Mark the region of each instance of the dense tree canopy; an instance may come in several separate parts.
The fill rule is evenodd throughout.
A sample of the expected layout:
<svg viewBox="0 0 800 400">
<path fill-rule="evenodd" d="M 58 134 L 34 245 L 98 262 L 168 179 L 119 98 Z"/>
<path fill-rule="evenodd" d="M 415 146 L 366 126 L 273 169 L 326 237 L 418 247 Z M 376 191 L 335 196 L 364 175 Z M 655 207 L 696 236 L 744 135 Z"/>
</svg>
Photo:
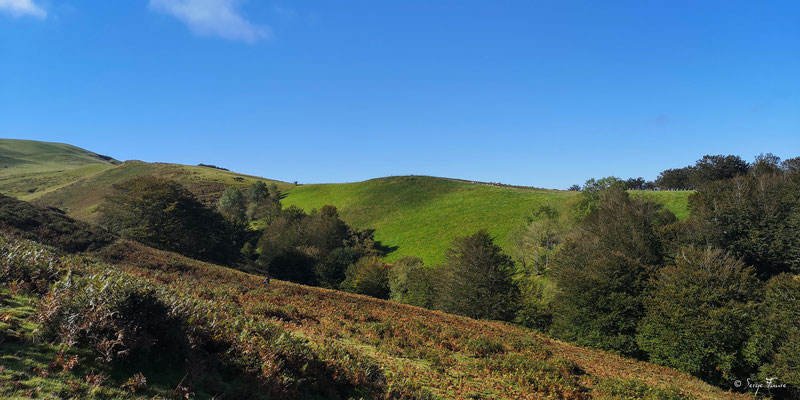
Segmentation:
<svg viewBox="0 0 800 400">
<path fill-rule="evenodd" d="M 445 261 L 438 271 L 435 306 L 447 312 L 478 318 L 505 320 L 512 320 L 518 304 L 519 291 L 513 280 L 514 264 L 511 258 L 503 253 L 500 247 L 494 243 L 493 239 L 484 229 L 473 235 L 456 239 L 446 254 Z"/>
<path fill-rule="evenodd" d="M 698 224 L 698 237 L 703 241 L 699 245 L 711 244 L 716 247 L 728 250 L 740 257 L 749 265 L 755 266 L 759 276 L 765 279 L 782 272 L 800 273 L 800 173 L 786 173 L 741 176 L 730 180 L 716 182 L 705 187 L 690 198 L 690 208 L 692 217 Z"/>
<path fill-rule="evenodd" d="M 646 313 L 640 325 L 637 341 L 651 361 L 678 369 L 717 384 L 727 386 L 738 377 L 746 376 L 747 369 L 743 351 L 748 336 L 745 328 L 753 322 L 755 307 L 759 298 L 760 284 L 751 268 L 745 267 L 744 263 L 720 250 L 712 249 L 703 250 L 691 247 L 683 249 L 675 259 L 676 263 L 660 270 L 653 282 L 654 286 L 645 300 Z"/>
<path fill-rule="evenodd" d="M 599 200 L 595 208 L 566 238 L 552 269 L 552 276 L 560 290 L 560 295 L 555 299 L 553 329 L 559 336 L 587 345 L 616 350 L 629 354 L 638 354 L 638 349 L 635 340 L 636 327 L 644 312 L 643 296 L 651 276 L 657 271 L 663 260 L 663 252 L 657 228 L 675 220 L 674 216 L 656 204 L 632 199 L 622 190 L 612 188 L 598 192 Z"/>
<path fill-rule="evenodd" d="M 101 223 L 118 234 L 156 248 L 173 251 L 198 259 L 222 263 L 234 262 L 238 257 L 242 242 L 241 232 L 218 213 L 206 207 L 179 183 L 150 176 L 146 176 L 133 179 L 114 186 L 113 191 L 99 208 Z"/>
</svg>

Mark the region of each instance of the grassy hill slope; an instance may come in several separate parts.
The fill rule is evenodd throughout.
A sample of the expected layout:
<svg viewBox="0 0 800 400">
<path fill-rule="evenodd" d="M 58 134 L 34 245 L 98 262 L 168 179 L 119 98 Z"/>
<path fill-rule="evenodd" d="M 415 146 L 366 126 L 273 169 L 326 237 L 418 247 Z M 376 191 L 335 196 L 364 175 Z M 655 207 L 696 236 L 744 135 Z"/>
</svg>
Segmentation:
<svg viewBox="0 0 800 400">
<path fill-rule="evenodd" d="M 59 207 L 75 217 L 92 222 L 96 220 L 96 209 L 113 184 L 138 176 L 155 175 L 179 181 L 208 204 L 213 204 L 226 186 L 232 185 L 244 188 L 256 181 L 275 182 L 286 195 L 284 205 L 294 205 L 309 211 L 327 204 L 336 206 L 347 223 L 362 229 L 375 229 L 375 237 L 388 247 L 396 249 L 387 256 L 388 262 L 406 255 L 418 255 L 428 264 L 441 263 L 445 251 L 455 237 L 471 234 L 480 229 L 487 229 L 506 250 L 510 249 L 510 234 L 537 206 L 550 205 L 566 214 L 576 200 L 577 192 L 494 185 L 459 180 L 421 176 L 408 176 L 381 178 L 361 182 L 340 184 L 310 184 L 295 186 L 291 184 L 207 167 L 133 161 L 114 165 L 91 152 L 66 145 L 25 141 L 0 140 L 2 156 L 25 161 L 9 166 L 0 177 L 0 193 L 45 205 Z M 688 216 L 688 192 L 632 192 L 634 196 L 644 197 L 663 204 L 681 218 Z M 564 218 L 563 223 L 570 224 L 569 218 Z"/>
<path fill-rule="evenodd" d="M 162 395 L 184 382 L 194 391 L 194 385 L 206 382 L 202 398 L 238 388 L 218 379 L 208 383 L 207 369 L 197 368 L 165 374 L 158 365 L 140 364 L 115 378 L 116 364 L 96 366 L 92 348 L 83 346 L 47 347 L 32 339 L 39 307 L 54 307 L 51 295 L 40 304 L 26 288 L 52 288 L 38 281 L 44 277 L 79 282 L 89 279 L 104 290 L 76 292 L 79 300 L 92 301 L 87 296 L 115 297 L 113 282 L 123 281 L 138 284 L 136 292 L 151 287 L 179 312 L 189 306 L 186 323 L 195 336 L 205 337 L 208 354 L 241 371 L 238 383 L 263 386 L 264 393 L 275 393 L 276 398 L 312 398 L 310 388 L 325 388 L 319 384 L 329 382 L 328 395 L 316 391 L 313 398 L 516 399 L 562 398 L 649 399 L 728 399 L 741 397 L 721 390 L 674 370 L 560 342 L 526 329 L 504 323 L 475 320 L 363 296 L 277 281 L 265 286 L 261 277 L 190 259 L 122 240 L 95 253 L 54 259 L 53 250 L 0 234 L 0 315 L 6 316 L 0 324 L 0 358 L 5 363 L 0 372 L 0 394 L 8 398 L 29 397 L 32 393 L 39 397 L 119 398 Z M 142 371 L 149 385 L 126 395 L 119 387 L 135 371 Z M 73 357 L 78 368 L 62 368 L 57 351 Z M 108 379 L 91 383 L 86 374 L 104 374 Z"/>
<path fill-rule="evenodd" d="M 406 255 L 418 255 L 427 263 L 437 263 L 442 261 L 446 250 L 454 238 L 473 233 L 479 229 L 487 229 L 503 248 L 510 249 L 510 235 L 535 208 L 545 205 L 553 207 L 566 216 L 577 200 L 577 192 L 494 185 L 423 176 L 402 176 L 376 179 L 356 183 L 304 185 L 290 188 L 283 204 L 310 210 L 328 204 L 336 205 L 345 221 L 359 228 L 371 228 L 376 230 L 375 237 L 386 245 L 398 248 L 386 258 L 390 261 Z M 681 218 L 688 216 L 688 192 L 660 192 L 642 191 L 631 194 L 663 204 Z M 561 218 L 564 224 L 570 223 L 569 218 Z"/>
<path fill-rule="evenodd" d="M 36 172 L 71 169 L 91 164 L 100 164 L 111 165 L 116 161 L 111 158 L 94 153 L 68 144 L 14 139 L 0 139 L 0 177 L 21 172 Z"/>
</svg>

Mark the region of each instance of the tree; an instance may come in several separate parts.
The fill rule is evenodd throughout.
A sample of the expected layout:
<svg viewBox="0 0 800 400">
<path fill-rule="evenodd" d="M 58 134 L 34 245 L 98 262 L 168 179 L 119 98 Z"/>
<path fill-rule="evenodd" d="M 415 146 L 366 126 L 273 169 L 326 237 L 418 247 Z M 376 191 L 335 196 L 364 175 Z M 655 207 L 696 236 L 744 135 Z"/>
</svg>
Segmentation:
<svg viewBox="0 0 800 400">
<path fill-rule="evenodd" d="M 695 166 L 691 170 L 689 181 L 693 186 L 698 188 L 710 183 L 722 180 L 728 179 L 747 174 L 749 167 L 748 163 L 738 156 L 732 155 L 725 156 L 721 155 L 706 155 L 696 162 Z"/>
<path fill-rule="evenodd" d="M 511 234 L 511 239 L 517 257 L 524 273 L 537 275 L 549 269 L 551 259 L 556 247 L 560 243 L 559 212 L 551 206 L 545 205 L 537 208 L 531 215 L 526 218 L 521 226 Z"/>
<path fill-rule="evenodd" d="M 750 169 L 751 174 L 758 176 L 770 174 L 776 174 L 782 172 L 781 163 L 780 158 L 771 153 L 763 154 L 763 153 L 755 157 L 755 160 Z"/>
<path fill-rule="evenodd" d="M 439 277 L 436 292 L 435 307 L 448 312 L 481 319 L 512 320 L 518 304 L 519 290 L 513 280 L 514 266 L 512 259 L 503 253 L 500 247 L 494 243 L 493 239 L 484 229 L 473 235 L 455 239 L 451 247 L 446 254 L 444 264 L 438 270 Z"/>
<path fill-rule="evenodd" d="M 643 298 L 649 280 L 662 263 L 663 255 L 658 228 L 675 220 L 674 216 L 657 204 L 630 198 L 624 190 L 610 189 L 599 192 L 600 199 L 595 209 L 566 236 L 551 270 L 551 277 L 558 286 L 559 292 L 553 303 L 553 332 L 564 339 L 596 347 L 620 351 L 629 355 L 638 355 L 639 351 L 635 341 L 636 326 L 644 313 Z"/>
<path fill-rule="evenodd" d="M 579 191 L 581 190 L 581 186 L 576 184 L 572 184 L 568 189 L 568 191 Z"/>
<path fill-rule="evenodd" d="M 262 181 L 257 181 L 249 186 L 246 193 L 246 201 L 249 203 L 258 203 L 270 196 L 269 190 L 266 184 Z"/>
<path fill-rule="evenodd" d="M 626 186 L 627 190 L 644 190 L 645 184 L 646 182 L 644 178 L 640 177 L 636 178 L 630 178 L 625 181 Z"/>
<path fill-rule="evenodd" d="M 351 247 L 341 247 L 334 250 L 315 265 L 315 271 L 318 283 L 320 286 L 332 289 L 338 289 L 346 277 L 347 268 L 358 261 L 361 255 L 357 250 Z"/>
<path fill-rule="evenodd" d="M 683 167 L 685 168 L 668 169 L 660 173 L 655 182 L 657 187 L 662 190 L 685 190 L 694 188 L 690 182 L 689 177 L 692 171 L 691 167 Z"/>
<path fill-rule="evenodd" d="M 236 226 L 228 222 L 218 213 L 206 207 L 179 183 L 151 176 L 145 176 L 132 179 L 113 186 L 113 191 L 99 207 L 100 219 L 102 224 L 120 235 L 153 247 L 176 252 L 194 258 L 221 263 L 226 263 L 237 260 L 243 239 L 242 231 Z"/>
<path fill-rule="evenodd" d="M 280 200 L 281 196 L 281 194 L 276 183 L 271 183 L 268 188 L 270 197 L 271 197 L 277 200 Z"/>
<path fill-rule="evenodd" d="M 583 187 L 578 205 L 578 217 L 584 217 L 596 209 L 601 197 L 601 193 L 610 190 L 624 191 L 626 188 L 626 183 L 618 178 L 612 176 L 595 180 L 594 178 L 587 180 Z"/>
<path fill-rule="evenodd" d="M 726 386 L 738 377 L 750 376 L 742 350 L 748 336 L 745 328 L 752 323 L 756 304 L 760 296 L 760 284 L 751 268 L 746 267 L 742 261 L 720 250 L 710 248 L 705 250 L 690 247 L 682 249 L 674 265 L 663 268 L 653 281 L 654 286 L 645 300 L 646 313 L 639 326 L 637 341 L 652 362 L 672 367 L 715 384 Z"/>
<path fill-rule="evenodd" d="M 782 274 L 771 279 L 766 285 L 764 300 L 757 312 L 751 330 L 752 334 L 746 348 L 746 353 L 749 361 L 754 365 L 759 366 L 759 375 L 761 379 L 775 377 L 780 382 L 791 386 L 787 398 L 800 398 L 800 275 Z"/>
<path fill-rule="evenodd" d="M 751 175 L 737 177 L 730 180 L 717 182 L 705 186 L 690 198 L 691 219 L 699 226 L 699 246 L 711 245 L 718 248 L 726 249 L 744 260 L 746 264 L 754 266 L 759 276 L 764 280 L 783 272 L 800 273 L 800 174 L 785 173 L 756 176 Z"/>
<path fill-rule="evenodd" d="M 784 160 L 781 164 L 781 166 L 784 171 L 791 172 L 796 172 L 800 171 L 800 157 L 795 157 L 790 159 Z"/>
<path fill-rule="evenodd" d="M 236 187 L 227 187 L 223 192 L 218 202 L 217 206 L 219 211 L 228 218 L 235 222 L 242 223 L 246 222 L 246 216 L 247 204 L 244 196 L 240 189 Z"/>
<path fill-rule="evenodd" d="M 385 263 L 378 257 L 364 257 L 356 263 L 349 266 L 346 272 L 346 278 L 342 285 L 343 289 L 356 293 L 383 299 L 388 299 L 390 293 L 388 277 L 388 269 Z"/>
<path fill-rule="evenodd" d="M 433 304 L 434 287 L 433 284 L 434 277 L 432 269 L 426 267 L 421 259 L 417 257 L 406 256 L 394 263 L 389 270 L 389 278 L 390 296 L 391 300 L 398 302 L 427 308 L 431 308 Z"/>
</svg>

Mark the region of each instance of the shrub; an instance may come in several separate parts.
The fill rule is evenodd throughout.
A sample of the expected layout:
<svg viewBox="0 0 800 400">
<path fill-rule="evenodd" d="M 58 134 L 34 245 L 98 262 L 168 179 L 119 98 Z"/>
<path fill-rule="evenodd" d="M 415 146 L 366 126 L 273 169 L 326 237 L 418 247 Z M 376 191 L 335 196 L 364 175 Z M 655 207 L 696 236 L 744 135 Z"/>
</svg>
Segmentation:
<svg viewBox="0 0 800 400">
<path fill-rule="evenodd" d="M 654 285 L 645 302 L 646 314 L 639 327 L 637 342 L 653 362 L 669 366 L 716 384 L 729 385 L 735 377 L 748 376 L 742 351 L 747 337 L 746 327 L 751 324 L 755 309 L 755 303 L 759 297 L 760 285 L 751 268 L 746 268 L 743 262 L 719 250 L 712 249 L 702 250 L 690 247 L 683 249 L 676 259 L 676 264 L 662 269 L 654 280 Z"/>
<path fill-rule="evenodd" d="M 68 346 L 76 344 L 86 345 L 96 350 L 105 363 L 133 356 L 159 359 L 166 355 L 180 356 L 185 347 L 181 321 L 173 315 L 169 306 L 162 301 L 155 289 L 138 279 L 110 272 L 104 273 L 96 272 L 86 276 L 68 275 L 55 284 L 52 291 L 44 298 L 37 312 L 37 319 L 41 326 L 40 336 L 49 340 L 55 340 Z"/>
<path fill-rule="evenodd" d="M 24 238 L 37 241 L 41 243 L 54 246 L 67 252 L 93 251 L 101 248 L 116 240 L 116 236 L 108 231 L 68 217 L 60 210 L 53 208 L 47 208 L 38 206 L 6 196 L 0 194 L 0 229 L 17 235 Z"/>
<path fill-rule="evenodd" d="M 29 241 L 14 240 L 0 231 L 0 283 L 5 285 L 14 284 L 18 285 L 22 288 L 41 295 L 47 292 L 51 283 L 58 279 L 62 272 L 59 258 L 46 249 Z"/>
</svg>

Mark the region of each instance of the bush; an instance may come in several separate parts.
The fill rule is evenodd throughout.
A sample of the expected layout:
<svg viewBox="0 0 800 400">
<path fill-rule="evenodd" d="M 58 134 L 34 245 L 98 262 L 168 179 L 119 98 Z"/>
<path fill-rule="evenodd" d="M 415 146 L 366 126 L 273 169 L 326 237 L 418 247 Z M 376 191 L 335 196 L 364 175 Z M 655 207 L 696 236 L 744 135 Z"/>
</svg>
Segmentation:
<svg viewBox="0 0 800 400">
<path fill-rule="evenodd" d="M 749 376 L 742 351 L 747 338 L 746 327 L 752 323 L 756 302 L 759 298 L 760 284 L 751 268 L 746 268 L 743 262 L 717 249 L 700 250 L 691 247 L 683 249 L 676 259 L 676 264 L 662 269 L 654 280 L 654 285 L 645 302 L 646 313 L 640 324 L 637 339 L 639 346 L 648 354 L 650 361 L 669 366 L 719 385 L 728 385 L 737 377 Z"/>
<path fill-rule="evenodd" d="M 53 282 L 59 279 L 63 272 L 61 268 L 61 260 L 50 251 L 29 241 L 13 240 L 4 233 L 0 232 L 0 284 L 9 285 L 17 285 L 21 288 L 40 295 L 46 293 Z"/>
<path fill-rule="evenodd" d="M 7 232 L 13 233 L 21 237 L 59 248 L 67 252 L 76 252 L 97 250 L 115 241 L 117 237 L 108 231 L 68 217 L 60 210 L 53 208 L 47 208 L 38 206 L 6 196 L 0 194 L 0 228 Z"/>
<path fill-rule="evenodd" d="M 137 279 L 112 273 L 96 273 L 88 276 L 68 275 L 56 284 L 50 294 L 45 297 L 37 311 L 37 319 L 41 326 L 40 336 L 48 340 L 55 340 L 68 346 L 79 344 L 95 349 L 105 363 L 133 356 L 159 359 L 167 355 L 178 356 L 177 361 L 183 361 L 180 357 L 185 347 L 181 321 L 172 314 L 170 307 L 161 300 L 155 289 Z"/>
<path fill-rule="evenodd" d="M 389 299 L 388 268 L 379 257 L 365 257 L 349 267 L 346 272 L 346 278 L 342 285 L 343 289 L 356 293 L 383 299 Z"/>
</svg>

